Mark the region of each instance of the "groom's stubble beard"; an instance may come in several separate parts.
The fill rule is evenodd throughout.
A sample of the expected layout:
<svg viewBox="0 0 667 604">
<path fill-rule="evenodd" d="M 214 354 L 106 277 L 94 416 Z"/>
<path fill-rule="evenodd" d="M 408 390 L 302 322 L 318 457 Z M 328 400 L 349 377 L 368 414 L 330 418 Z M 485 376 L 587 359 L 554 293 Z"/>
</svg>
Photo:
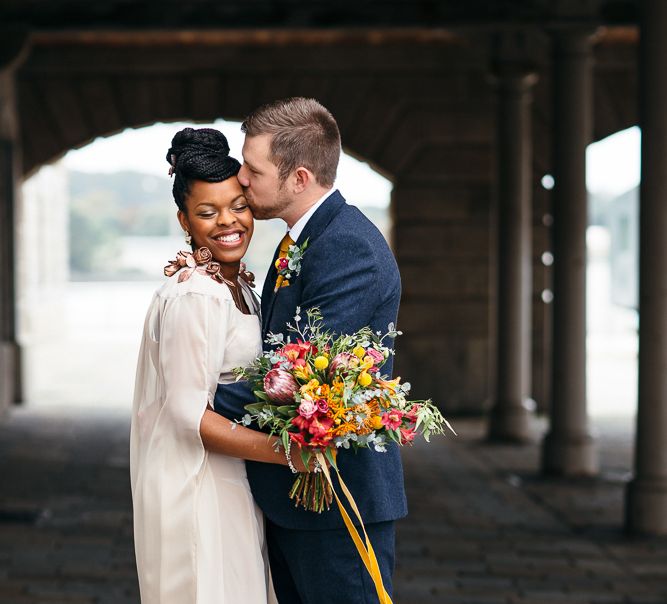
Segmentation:
<svg viewBox="0 0 667 604">
<path fill-rule="evenodd" d="M 282 182 L 276 192 L 274 201 L 265 203 L 259 204 L 249 190 L 243 187 L 244 192 L 255 219 L 264 220 L 266 219 L 281 218 L 292 202 Z"/>
</svg>

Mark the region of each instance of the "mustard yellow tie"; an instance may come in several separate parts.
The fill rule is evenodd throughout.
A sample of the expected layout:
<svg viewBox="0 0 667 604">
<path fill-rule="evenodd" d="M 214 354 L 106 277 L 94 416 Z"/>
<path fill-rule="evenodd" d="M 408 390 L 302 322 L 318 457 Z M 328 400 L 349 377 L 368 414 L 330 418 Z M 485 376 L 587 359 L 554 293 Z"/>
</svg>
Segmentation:
<svg viewBox="0 0 667 604">
<path fill-rule="evenodd" d="M 280 260 L 286 257 L 288 253 L 290 246 L 294 245 L 295 241 L 293 240 L 288 232 L 283 238 L 280 243 L 279 249 L 279 253 L 278 258 L 276 262 L 276 267 L 279 271 L 279 266 Z M 283 275 L 278 274 L 276 281 L 274 292 L 276 292 L 282 287 L 290 284 L 284 279 Z"/>
</svg>

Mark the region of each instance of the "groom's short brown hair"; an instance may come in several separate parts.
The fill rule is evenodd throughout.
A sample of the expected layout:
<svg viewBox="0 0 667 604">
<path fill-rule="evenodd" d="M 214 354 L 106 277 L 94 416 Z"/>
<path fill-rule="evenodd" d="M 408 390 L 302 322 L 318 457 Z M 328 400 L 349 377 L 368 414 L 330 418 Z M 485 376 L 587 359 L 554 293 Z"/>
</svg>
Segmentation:
<svg viewBox="0 0 667 604">
<path fill-rule="evenodd" d="M 241 129 L 248 137 L 266 134 L 272 135 L 269 158 L 278 168 L 280 178 L 283 183 L 290 173 L 301 165 L 311 171 L 321 186 L 329 187 L 334 185 L 341 148 L 340 133 L 336 122 L 330 112 L 315 99 L 300 97 L 292 97 L 263 105 L 248 115 L 242 124 Z"/>
</svg>

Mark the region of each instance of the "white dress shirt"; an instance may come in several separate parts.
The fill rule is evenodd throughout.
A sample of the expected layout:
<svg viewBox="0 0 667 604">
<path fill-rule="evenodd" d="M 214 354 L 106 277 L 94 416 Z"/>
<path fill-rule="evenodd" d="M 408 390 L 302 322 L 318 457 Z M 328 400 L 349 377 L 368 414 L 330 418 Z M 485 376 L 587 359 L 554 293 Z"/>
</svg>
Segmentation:
<svg viewBox="0 0 667 604">
<path fill-rule="evenodd" d="M 296 242 L 311 217 L 324 202 L 332 193 L 335 189 L 331 188 L 291 227 L 288 231 L 292 240 Z"/>
</svg>

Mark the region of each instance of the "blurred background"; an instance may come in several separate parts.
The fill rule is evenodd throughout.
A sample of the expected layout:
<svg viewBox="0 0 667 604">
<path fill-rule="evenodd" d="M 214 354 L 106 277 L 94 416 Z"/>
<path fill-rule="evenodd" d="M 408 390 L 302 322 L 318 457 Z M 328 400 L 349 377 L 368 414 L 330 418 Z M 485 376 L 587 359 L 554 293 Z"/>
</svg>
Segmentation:
<svg viewBox="0 0 667 604">
<path fill-rule="evenodd" d="M 207 124 L 161 123 L 98 139 L 41 168 L 26 180 L 22 189 L 23 204 L 19 227 L 19 312 L 20 338 L 25 356 L 23 369 L 26 401 L 34 405 L 108 405 L 128 408 L 131 401 L 134 371 L 145 310 L 162 277 L 162 268 L 184 245 L 163 157 L 174 133 L 187 125 L 204 128 Z M 636 406 L 638 234 L 639 128 L 632 127 L 590 145 L 587 154 L 587 185 L 589 193 L 588 260 L 588 332 L 589 410 L 593 416 L 616 415 L 632 417 Z M 389 210 L 392 182 L 366 164 L 343 152 L 336 184 L 350 203 L 357 205 L 390 240 L 392 218 Z M 246 261 L 256 275 L 258 290 L 285 225 L 279 220 L 259 221 Z M 207 126 L 218 128 L 229 138 L 233 154 L 240 158 L 243 139 L 239 123 L 219 120 Z M 541 185 L 548 191 L 553 185 L 553 176 L 544 175 Z M 542 303 L 550 303 L 552 295 L 549 289 L 542 292 Z M 554 259 L 547 250 L 541 259 L 548 267 Z"/>
</svg>

